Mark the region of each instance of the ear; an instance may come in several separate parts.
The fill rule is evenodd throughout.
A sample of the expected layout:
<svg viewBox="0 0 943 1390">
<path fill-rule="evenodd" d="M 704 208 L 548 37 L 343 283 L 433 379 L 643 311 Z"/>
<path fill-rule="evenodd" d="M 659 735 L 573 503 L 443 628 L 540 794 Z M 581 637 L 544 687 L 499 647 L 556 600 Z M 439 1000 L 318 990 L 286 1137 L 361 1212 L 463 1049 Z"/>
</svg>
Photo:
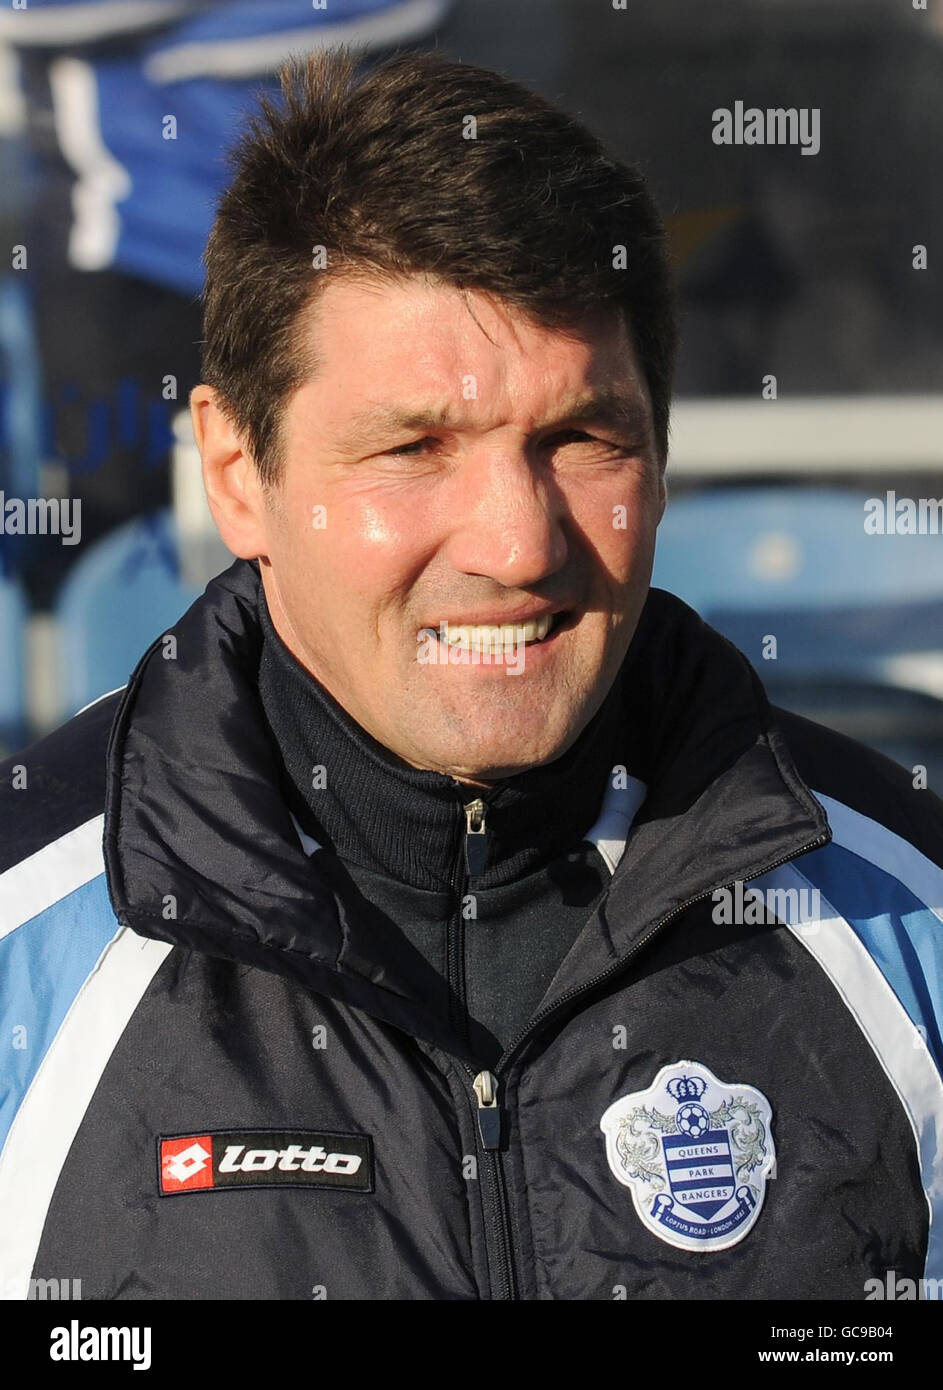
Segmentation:
<svg viewBox="0 0 943 1390">
<path fill-rule="evenodd" d="M 664 514 L 668 498 L 668 491 L 666 475 L 667 459 L 666 455 L 660 460 L 659 467 L 658 490 L 658 519 L 655 526 L 660 524 Z"/>
<path fill-rule="evenodd" d="M 252 559 L 268 553 L 267 534 L 268 511 L 255 464 L 244 445 L 244 441 L 220 406 L 216 390 L 205 384 L 199 384 L 191 391 L 189 399 L 194 436 L 201 455 L 204 485 L 209 506 L 222 539 L 229 550 L 239 558 Z"/>
</svg>

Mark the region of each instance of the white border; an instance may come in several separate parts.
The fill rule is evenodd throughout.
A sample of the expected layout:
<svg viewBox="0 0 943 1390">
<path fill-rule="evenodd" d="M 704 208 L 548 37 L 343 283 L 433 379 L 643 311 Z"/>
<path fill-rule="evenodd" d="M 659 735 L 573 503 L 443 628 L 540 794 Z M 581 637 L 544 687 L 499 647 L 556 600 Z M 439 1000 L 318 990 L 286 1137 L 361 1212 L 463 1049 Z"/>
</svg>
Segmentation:
<svg viewBox="0 0 943 1390">
<path fill-rule="evenodd" d="M 57 839 L 0 874 L 0 939 L 103 873 L 103 851 L 102 844 L 104 816 L 100 814 Z"/>
<path fill-rule="evenodd" d="M 866 816 L 843 803 L 816 790 L 814 794 L 826 810 L 833 833 L 833 842 L 867 860 L 898 881 L 915 896 L 943 923 L 943 870 L 924 855 L 911 843 L 875 820 Z"/>
<path fill-rule="evenodd" d="M 617 765 L 609 775 L 600 813 L 596 821 L 583 837 L 583 842 L 588 841 L 594 844 L 610 871 L 614 875 L 624 853 L 629 832 L 636 814 L 644 801 L 647 791 L 646 784 L 622 770 L 621 765 Z M 614 786 L 613 779 L 617 772 L 620 777 L 625 777 L 627 784 L 625 788 Z"/>
<path fill-rule="evenodd" d="M 448 9 L 448 0 L 405 0 L 395 8 L 338 21 L 267 34 L 248 35 L 240 38 L 182 42 L 155 53 L 144 65 L 145 77 L 156 83 L 168 83 L 201 76 L 231 78 L 251 76 L 272 70 L 291 54 L 347 44 L 379 48 L 405 43 L 423 36 L 440 23 Z"/>
</svg>

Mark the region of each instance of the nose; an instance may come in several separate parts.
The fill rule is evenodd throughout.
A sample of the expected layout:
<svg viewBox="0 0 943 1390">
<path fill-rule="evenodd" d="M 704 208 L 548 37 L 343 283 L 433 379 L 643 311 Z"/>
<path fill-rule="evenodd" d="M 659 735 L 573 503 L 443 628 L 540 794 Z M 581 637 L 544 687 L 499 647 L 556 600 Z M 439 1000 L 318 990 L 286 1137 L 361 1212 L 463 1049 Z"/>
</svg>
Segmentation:
<svg viewBox="0 0 943 1390">
<path fill-rule="evenodd" d="M 552 478 L 542 477 L 527 459 L 504 451 L 487 459 L 480 454 L 465 463 L 449 497 L 453 518 L 446 554 L 454 570 L 489 577 L 507 588 L 531 587 L 563 567 L 570 551 L 565 532 L 566 502 Z"/>
</svg>

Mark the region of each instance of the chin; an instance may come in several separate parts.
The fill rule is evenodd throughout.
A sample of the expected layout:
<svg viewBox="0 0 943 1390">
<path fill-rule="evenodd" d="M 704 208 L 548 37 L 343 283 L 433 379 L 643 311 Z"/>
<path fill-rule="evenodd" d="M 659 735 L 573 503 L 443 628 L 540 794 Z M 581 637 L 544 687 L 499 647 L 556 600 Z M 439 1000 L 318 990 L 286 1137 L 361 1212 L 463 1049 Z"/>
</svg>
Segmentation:
<svg viewBox="0 0 943 1390">
<path fill-rule="evenodd" d="M 456 756 L 448 760 L 454 776 L 471 778 L 484 781 L 496 781 L 511 777 L 552 761 L 563 753 L 572 740 L 563 737 L 551 740 L 545 737 L 523 749 L 519 739 L 510 744 L 505 736 L 497 743 L 485 746 L 479 745 L 474 751 L 475 757 L 469 761 L 467 746 L 465 750 L 451 749 Z"/>
<path fill-rule="evenodd" d="M 589 721 L 590 704 L 582 699 L 575 708 L 537 709 L 533 703 L 518 710 L 483 708 L 472 714 L 464 707 L 460 714 L 451 709 L 444 718 L 428 721 L 420 727 L 411 724 L 409 760 L 415 765 L 441 770 L 454 777 L 493 781 L 516 775 L 561 757 L 576 740 Z"/>
</svg>

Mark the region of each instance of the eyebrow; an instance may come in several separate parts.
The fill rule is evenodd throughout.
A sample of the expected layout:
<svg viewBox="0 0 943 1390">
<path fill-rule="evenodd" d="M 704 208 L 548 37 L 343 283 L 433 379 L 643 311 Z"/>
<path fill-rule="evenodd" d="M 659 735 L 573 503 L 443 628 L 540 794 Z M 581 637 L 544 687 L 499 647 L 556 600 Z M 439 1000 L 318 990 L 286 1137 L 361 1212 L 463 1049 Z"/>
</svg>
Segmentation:
<svg viewBox="0 0 943 1390">
<path fill-rule="evenodd" d="M 613 388 L 589 392 L 575 398 L 556 411 L 552 419 L 545 420 L 534 427 L 534 433 L 580 423 L 594 423 L 635 438 L 647 437 L 650 431 L 650 416 L 643 399 Z M 378 405 L 357 414 L 347 424 L 344 433 L 362 442 L 371 442 L 378 434 L 413 433 L 420 431 L 469 428 L 454 417 L 451 403 L 424 409 L 411 409 L 390 405 Z"/>
</svg>

